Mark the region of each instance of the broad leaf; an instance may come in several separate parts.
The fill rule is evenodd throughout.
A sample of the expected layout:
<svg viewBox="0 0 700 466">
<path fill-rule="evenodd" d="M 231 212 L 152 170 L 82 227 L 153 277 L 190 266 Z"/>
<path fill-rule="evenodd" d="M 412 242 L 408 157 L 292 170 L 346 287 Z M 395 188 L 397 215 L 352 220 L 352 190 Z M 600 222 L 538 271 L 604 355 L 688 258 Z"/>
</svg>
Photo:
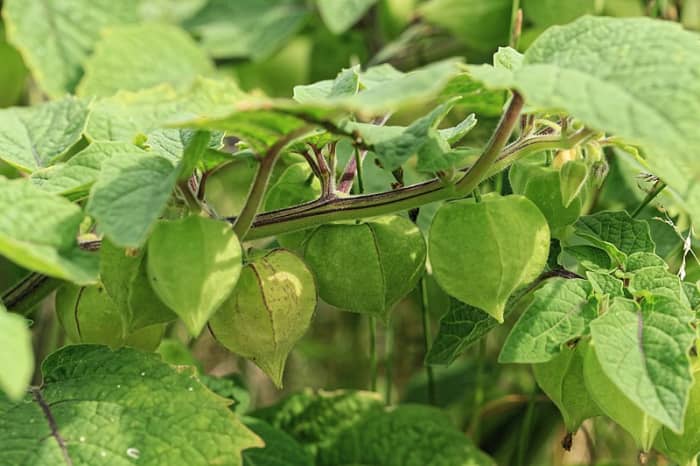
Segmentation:
<svg viewBox="0 0 700 466">
<path fill-rule="evenodd" d="M 24 395 L 29 384 L 34 370 L 34 361 L 31 332 L 28 327 L 28 323 L 25 318 L 17 314 L 9 313 L 0 303 L 0 360 L 4 362 L 0 367 L 0 399 L 3 391 L 8 398 L 17 401 Z"/>
<path fill-rule="evenodd" d="M 3 421 L 0 425 L 0 464 L 111 464 L 115 465 L 166 464 L 174 466 L 189 466 L 203 463 L 230 466 L 242 466 L 241 451 L 246 448 L 263 446 L 261 440 L 242 425 L 228 408 L 226 400 L 213 394 L 198 381 L 193 369 L 182 368 L 176 369 L 160 361 L 159 357 L 129 349 L 113 351 L 103 346 L 67 346 L 48 357 L 42 365 L 43 385 L 32 389 L 22 402 L 16 404 L 0 397 L 0 411 Z M 167 439 L 167 449 L 162 446 Z"/>
<path fill-rule="evenodd" d="M 654 446 L 674 461 L 683 466 L 690 466 L 694 464 L 697 457 L 700 452 L 700 383 L 697 382 L 700 375 L 696 369 L 694 372 L 695 381 L 691 389 L 689 397 L 688 405 L 683 426 L 683 433 L 680 435 L 665 427 L 661 431 Z"/>
<path fill-rule="evenodd" d="M 450 299 L 450 310 L 440 319 L 440 328 L 434 340 L 426 357 L 426 364 L 445 365 L 450 365 L 467 347 L 476 342 L 498 325 L 498 321 L 482 310 L 461 302 L 455 299 Z"/>
<path fill-rule="evenodd" d="M 564 2 L 557 0 L 527 0 L 523 5 L 523 9 L 525 16 L 539 27 L 547 27 L 552 25 L 568 23 L 586 14 L 591 14 L 595 12 L 597 3 L 603 3 L 595 0 L 580 0 L 573 2 Z"/>
<path fill-rule="evenodd" d="M 625 264 L 625 270 L 628 274 L 635 273 L 647 267 L 657 267 L 668 268 L 668 266 L 662 258 L 653 253 L 643 252 L 637 252 L 639 253 L 634 253 L 629 256 Z"/>
<path fill-rule="evenodd" d="M 568 112 L 592 128 L 612 133 L 644 148 L 649 169 L 676 190 L 686 201 L 686 206 L 693 217 L 700 217 L 700 185 L 696 181 L 700 173 L 697 157 L 700 146 L 700 134 L 697 130 L 700 112 L 700 80 L 696 79 L 700 71 L 700 43 L 696 35 L 671 22 L 639 18 L 624 19 L 585 17 L 563 27 L 555 27 L 542 34 L 525 53 L 523 66 L 511 72 L 484 65 L 470 67 L 474 77 L 495 88 L 514 88 L 520 91 L 531 106 L 542 109 Z M 674 83 L 665 86 L 658 83 Z"/>
<path fill-rule="evenodd" d="M 383 404 L 381 396 L 374 392 L 337 390 L 331 391 L 305 389 L 300 392 L 291 395 L 274 405 L 254 413 L 255 416 L 288 433 L 304 446 L 315 458 L 325 455 L 327 451 L 332 451 L 334 446 L 347 430 L 351 429 L 370 413 L 383 410 Z"/>
<path fill-rule="evenodd" d="M 619 388 L 605 373 L 596 355 L 596 350 L 595 346 L 590 346 L 584 358 L 584 378 L 585 386 L 589 394 L 603 413 L 619 425 L 633 437 L 638 448 L 645 452 L 650 450 L 657 435 L 663 425 L 650 416 L 629 399 L 627 392 Z"/>
<path fill-rule="evenodd" d="M 607 252 L 623 264 L 626 262 L 626 256 L 638 252 L 645 252 L 654 253 L 655 245 L 652 239 L 648 223 L 644 221 L 632 219 L 625 211 L 606 211 L 582 217 L 575 223 L 576 234 L 586 239 Z"/>
<path fill-rule="evenodd" d="M 69 149 L 79 141 L 86 124 L 88 113 L 85 103 L 75 98 L 69 97 L 64 99 L 28 108 L 16 107 L 0 110 L 0 160 L 4 161 L 22 171 L 31 172 L 50 165 L 67 153 Z"/>
<path fill-rule="evenodd" d="M 585 387 L 584 378 L 584 357 L 588 349 L 586 345 L 580 344 L 573 348 L 566 348 L 550 362 L 533 365 L 534 374 L 538 384 L 547 395 L 555 404 L 562 415 L 567 432 L 572 433 L 576 432 L 584 420 L 602 414 Z"/>
<path fill-rule="evenodd" d="M 462 39 L 469 46 L 482 50 L 490 50 L 500 45 L 507 44 L 511 18 L 512 0 L 432 0 L 421 6 L 420 11 L 427 21 L 447 29 Z"/>
<path fill-rule="evenodd" d="M 200 38 L 202 47 L 214 58 L 250 58 L 260 60 L 267 58 L 280 48 L 303 26 L 308 15 L 308 11 L 303 1 L 297 0 L 237 0 L 233 2 L 226 0 L 209 0 L 207 5 L 184 23 L 184 27 Z"/>
<path fill-rule="evenodd" d="M 233 81 L 225 80 L 216 80 L 199 78 L 186 90 L 176 91 L 170 83 L 135 92 L 121 91 L 113 96 L 96 100 L 91 105 L 91 113 L 86 132 L 89 139 L 101 141 L 105 140 L 133 142 L 138 135 L 150 135 L 152 140 L 155 131 L 162 128 L 171 120 L 190 118 L 197 115 L 214 111 L 229 111 L 232 106 L 243 98 L 244 94 Z M 157 146 L 165 146 L 161 142 Z"/>
<path fill-rule="evenodd" d="M 456 141 L 468 133 L 477 124 L 475 116 L 471 114 L 456 127 L 440 130 L 436 129 L 453 107 L 454 101 L 439 106 L 427 115 L 417 120 L 407 127 L 383 126 L 350 122 L 346 125 L 346 129 L 360 134 L 365 142 L 372 146 L 372 151 L 385 169 L 393 170 L 404 164 L 412 155 L 417 155 L 417 169 L 421 171 L 434 172 L 451 168 L 463 158 L 463 153 L 452 151 L 449 140 Z"/>
<path fill-rule="evenodd" d="M 100 32 L 104 27 L 135 22 L 138 18 L 137 12 L 138 0 L 127 0 L 116 2 L 109 0 L 8 0 L 3 4 L 3 15 L 8 25 L 9 40 L 21 51 L 26 62 L 42 90 L 52 97 L 59 97 L 74 90 L 82 74 L 82 66 L 92 51 Z"/>
<path fill-rule="evenodd" d="M 97 256 L 81 250 L 76 240 L 84 215 L 78 206 L 61 197 L 46 193 L 33 186 L 26 180 L 9 180 L 0 176 L 0 254 L 28 269 L 54 277 L 68 280 L 76 283 L 85 284 L 96 281 L 98 268 Z"/>
<path fill-rule="evenodd" d="M 355 95 L 330 96 L 329 92 L 332 87 L 332 82 L 323 82 L 311 86 L 317 86 L 321 84 L 320 88 L 310 91 L 307 86 L 295 86 L 295 99 L 306 104 L 313 104 L 331 108 L 344 109 L 357 112 L 363 115 L 378 115 L 391 112 L 401 108 L 427 101 L 441 92 L 453 77 L 457 76 L 459 68 L 453 59 L 434 63 L 407 73 L 399 72 L 387 65 L 371 68 L 366 72 L 360 74 L 361 91 Z"/>
<path fill-rule="evenodd" d="M 435 215 L 429 232 L 429 253 L 435 279 L 448 294 L 466 303 L 483 310 L 501 322 L 508 297 L 520 286 L 533 281 L 543 269 L 547 260 L 550 238 L 546 219 L 533 203 L 523 196 L 514 195 L 503 197 L 484 197 L 483 202 L 475 203 L 471 200 L 462 200 L 444 204 Z"/>
<path fill-rule="evenodd" d="M 588 333 L 588 325 L 597 315 L 597 301 L 590 298 L 592 287 L 586 280 L 555 278 L 546 283 L 534 293 L 534 299 L 514 326 L 505 342 L 499 357 L 500 363 L 538 363 L 550 361 L 559 354 L 566 343 Z"/>
<path fill-rule="evenodd" d="M 350 429 L 344 432 L 332 449 L 322 456 L 318 464 L 322 466 L 350 465 L 419 466 L 462 465 L 469 466 L 494 466 L 495 462 L 487 455 L 479 450 L 462 432 L 455 428 L 447 414 L 435 408 L 421 405 L 402 405 L 390 411 L 381 411 L 371 412 Z"/>
<path fill-rule="evenodd" d="M 192 215 L 181 220 L 159 222 L 148 241 L 147 262 L 148 276 L 155 291 L 162 301 L 180 317 L 192 335 L 198 335 L 206 323 L 232 292 L 238 280 L 241 270 L 241 247 L 229 223 Z"/>
<path fill-rule="evenodd" d="M 613 262 L 611 256 L 603 249 L 587 245 L 574 245 L 564 247 L 563 252 L 575 258 L 584 269 L 595 271 L 610 272 L 613 268 Z"/>
<path fill-rule="evenodd" d="M 320 15 L 327 27 L 335 34 L 342 34 L 362 18 L 362 17 L 377 0 L 316 0 Z"/>
<path fill-rule="evenodd" d="M 623 282 L 617 278 L 609 274 L 599 272 L 589 271 L 585 274 L 590 284 L 591 284 L 594 292 L 600 296 L 608 296 L 612 298 L 617 297 L 624 297 L 625 295 L 623 289 Z"/>
<path fill-rule="evenodd" d="M 658 266 L 644 268 L 634 272 L 629 280 L 628 290 L 636 297 L 641 297 L 653 295 L 662 295 L 674 298 L 682 303 L 686 303 L 686 299 L 680 279 L 678 276 L 668 271 L 666 266 Z"/>
<path fill-rule="evenodd" d="M 283 431 L 272 426 L 264 421 L 253 418 L 244 418 L 243 421 L 245 425 L 262 439 L 265 443 L 264 448 L 256 448 L 248 449 L 243 452 L 243 466 L 315 466 L 314 457 L 309 453 L 292 437 Z"/>
<path fill-rule="evenodd" d="M 664 296 L 653 296 L 642 301 L 640 309 L 636 312 L 629 311 L 627 306 L 617 305 L 617 301 L 600 317 L 590 325 L 597 358 L 606 376 L 638 407 L 663 424 L 675 431 L 682 429 L 689 392 L 692 381 L 688 352 L 695 338 L 695 331 L 688 325 L 693 316 L 678 300 Z"/>
<path fill-rule="evenodd" d="M 211 74 L 214 68 L 206 55 L 185 32 L 174 26 L 153 23 L 148 24 L 124 26 L 103 31 L 101 40 L 96 44 L 94 54 L 85 62 L 85 75 L 78 86 L 77 93 L 84 96 L 110 96 L 121 90 L 139 90 L 167 82 L 182 90 L 192 84 L 197 76 Z"/>
<path fill-rule="evenodd" d="M 163 211 L 175 187 L 179 174 L 179 168 L 169 160 L 161 156 L 149 153 L 134 146 L 131 155 L 110 158 L 103 162 L 101 172 L 91 191 L 86 209 L 89 214 L 95 218 L 102 232 L 119 247 L 141 247 L 148 236 L 153 224 Z"/>
<path fill-rule="evenodd" d="M 62 195 L 70 199 L 81 199 L 87 196 L 92 186 L 98 178 L 104 161 L 112 157 L 123 158 L 131 157 L 135 153 L 142 153 L 141 149 L 129 143 L 117 142 L 95 142 L 72 157 L 66 162 L 35 171 L 30 178 L 31 182 L 45 191 Z"/>
</svg>

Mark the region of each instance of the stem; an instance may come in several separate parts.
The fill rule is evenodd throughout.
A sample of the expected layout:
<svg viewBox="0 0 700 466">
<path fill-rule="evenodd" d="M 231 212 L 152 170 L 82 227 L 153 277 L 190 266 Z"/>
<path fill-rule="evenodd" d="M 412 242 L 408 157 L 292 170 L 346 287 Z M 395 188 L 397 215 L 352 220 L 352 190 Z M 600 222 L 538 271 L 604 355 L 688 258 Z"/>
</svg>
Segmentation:
<svg viewBox="0 0 700 466">
<path fill-rule="evenodd" d="M 464 176 L 456 183 L 457 191 L 463 195 L 466 195 L 475 189 L 479 184 L 487 175 L 492 164 L 497 161 L 502 151 L 511 135 L 514 128 L 518 122 L 520 113 L 524 104 L 524 100 L 519 93 L 514 92 L 508 107 L 502 116 L 486 147 L 480 157 Z"/>
<path fill-rule="evenodd" d="M 528 449 L 528 445 L 532 428 L 536 398 L 534 390 L 529 399 L 525 414 L 520 431 L 517 452 L 517 466 L 524 466 L 526 454 Z"/>
<path fill-rule="evenodd" d="M 473 412 L 470 423 L 469 431 L 472 439 L 477 445 L 479 443 L 480 431 L 481 410 L 484 400 L 484 389 L 483 385 L 484 379 L 485 362 L 486 354 L 486 339 L 484 336 L 479 343 L 476 381 L 476 388 L 474 393 L 473 406 L 472 405 Z"/>
<path fill-rule="evenodd" d="M 369 322 L 369 346 L 370 368 L 370 391 L 377 392 L 377 381 L 378 377 L 377 364 L 376 335 L 376 316 L 370 315 L 368 320 Z"/>
<path fill-rule="evenodd" d="M 253 223 L 255 217 L 263 201 L 265 193 L 275 165 L 283 149 L 293 140 L 310 131 L 311 127 L 305 126 L 293 131 L 281 138 L 268 149 L 262 159 L 244 206 L 240 214 L 234 223 L 233 230 L 241 241 L 246 237 Z"/>
<path fill-rule="evenodd" d="M 427 356 L 431 345 L 431 339 L 430 320 L 428 312 L 429 305 L 428 300 L 427 283 L 424 277 L 422 277 L 419 282 L 419 290 L 421 310 L 424 341 L 424 351 Z M 428 401 L 430 405 L 436 405 L 436 386 L 434 376 L 433 367 L 426 363 L 427 389 Z"/>
<path fill-rule="evenodd" d="M 665 183 L 660 180 L 658 180 L 644 198 L 631 215 L 632 218 L 636 218 L 642 211 L 646 206 L 650 204 L 652 200 L 656 198 L 667 186 Z"/>
<path fill-rule="evenodd" d="M 513 0 L 511 19 L 511 24 L 509 46 L 512 48 L 517 49 L 522 30 L 523 15 L 522 10 L 520 7 L 520 0 Z"/>
<path fill-rule="evenodd" d="M 355 148 L 354 155 L 354 159 L 356 167 L 358 186 L 359 193 L 364 193 L 364 179 L 362 162 L 366 151 L 361 155 L 359 149 Z M 352 180 L 350 180 L 350 188 L 352 185 Z"/>
<path fill-rule="evenodd" d="M 385 394 L 385 403 L 387 406 L 391 405 L 392 397 L 393 379 L 393 357 L 394 329 L 390 320 L 385 327 L 385 377 L 386 381 Z"/>
<path fill-rule="evenodd" d="M 30 313 L 36 305 L 53 291 L 61 285 L 62 281 L 37 273 L 31 273 L 12 288 L 6 291 L 2 296 L 1 301 L 7 309 L 20 314 L 26 315 Z"/>
</svg>

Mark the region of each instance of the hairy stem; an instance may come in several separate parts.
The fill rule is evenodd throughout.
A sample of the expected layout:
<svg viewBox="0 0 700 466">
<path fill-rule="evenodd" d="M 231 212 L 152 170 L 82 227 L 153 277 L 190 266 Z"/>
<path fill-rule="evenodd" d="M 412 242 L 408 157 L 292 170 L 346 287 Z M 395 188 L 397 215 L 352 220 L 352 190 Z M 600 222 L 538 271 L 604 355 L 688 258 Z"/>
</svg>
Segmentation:
<svg viewBox="0 0 700 466">
<path fill-rule="evenodd" d="M 376 317 L 372 315 L 368 316 L 369 328 L 369 347 L 370 369 L 370 390 L 376 393 L 377 389 L 378 372 L 377 365 L 376 331 Z"/>
</svg>

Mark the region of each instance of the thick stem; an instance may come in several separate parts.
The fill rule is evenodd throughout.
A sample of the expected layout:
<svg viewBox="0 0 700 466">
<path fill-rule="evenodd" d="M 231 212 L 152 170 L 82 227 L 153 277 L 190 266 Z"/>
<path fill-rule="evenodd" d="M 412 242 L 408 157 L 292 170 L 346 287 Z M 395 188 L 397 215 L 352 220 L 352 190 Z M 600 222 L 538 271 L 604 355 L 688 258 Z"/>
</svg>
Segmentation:
<svg viewBox="0 0 700 466">
<path fill-rule="evenodd" d="M 240 214 L 234 222 L 233 229 L 237 236 L 242 240 L 245 238 L 252 225 L 256 215 L 263 201 L 266 190 L 270 179 L 272 175 L 272 171 L 281 153 L 286 146 L 294 140 L 311 130 L 310 127 L 305 126 L 291 132 L 280 139 L 267 150 L 259 166 L 244 206 Z"/>
</svg>

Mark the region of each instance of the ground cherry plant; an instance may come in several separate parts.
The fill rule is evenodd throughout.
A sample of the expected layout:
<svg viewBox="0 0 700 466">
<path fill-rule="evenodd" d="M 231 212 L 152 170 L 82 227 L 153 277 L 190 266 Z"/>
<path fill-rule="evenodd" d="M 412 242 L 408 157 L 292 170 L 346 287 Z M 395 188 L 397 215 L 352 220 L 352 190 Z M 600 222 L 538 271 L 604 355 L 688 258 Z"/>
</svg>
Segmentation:
<svg viewBox="0 0 700 466">
<path fill-rule="evenodd" d="M 700 307 L 698 245 L 693 226 L 700 218 L 700 35 L 700 2 L 617 0 L 314 0 L 2 0 L 0 63 L 0 466 L 204 466 L 453 466 L 615 464 L 697 465 L 700 452 L 700 393 L 697 326 Z"/>
</svg>

